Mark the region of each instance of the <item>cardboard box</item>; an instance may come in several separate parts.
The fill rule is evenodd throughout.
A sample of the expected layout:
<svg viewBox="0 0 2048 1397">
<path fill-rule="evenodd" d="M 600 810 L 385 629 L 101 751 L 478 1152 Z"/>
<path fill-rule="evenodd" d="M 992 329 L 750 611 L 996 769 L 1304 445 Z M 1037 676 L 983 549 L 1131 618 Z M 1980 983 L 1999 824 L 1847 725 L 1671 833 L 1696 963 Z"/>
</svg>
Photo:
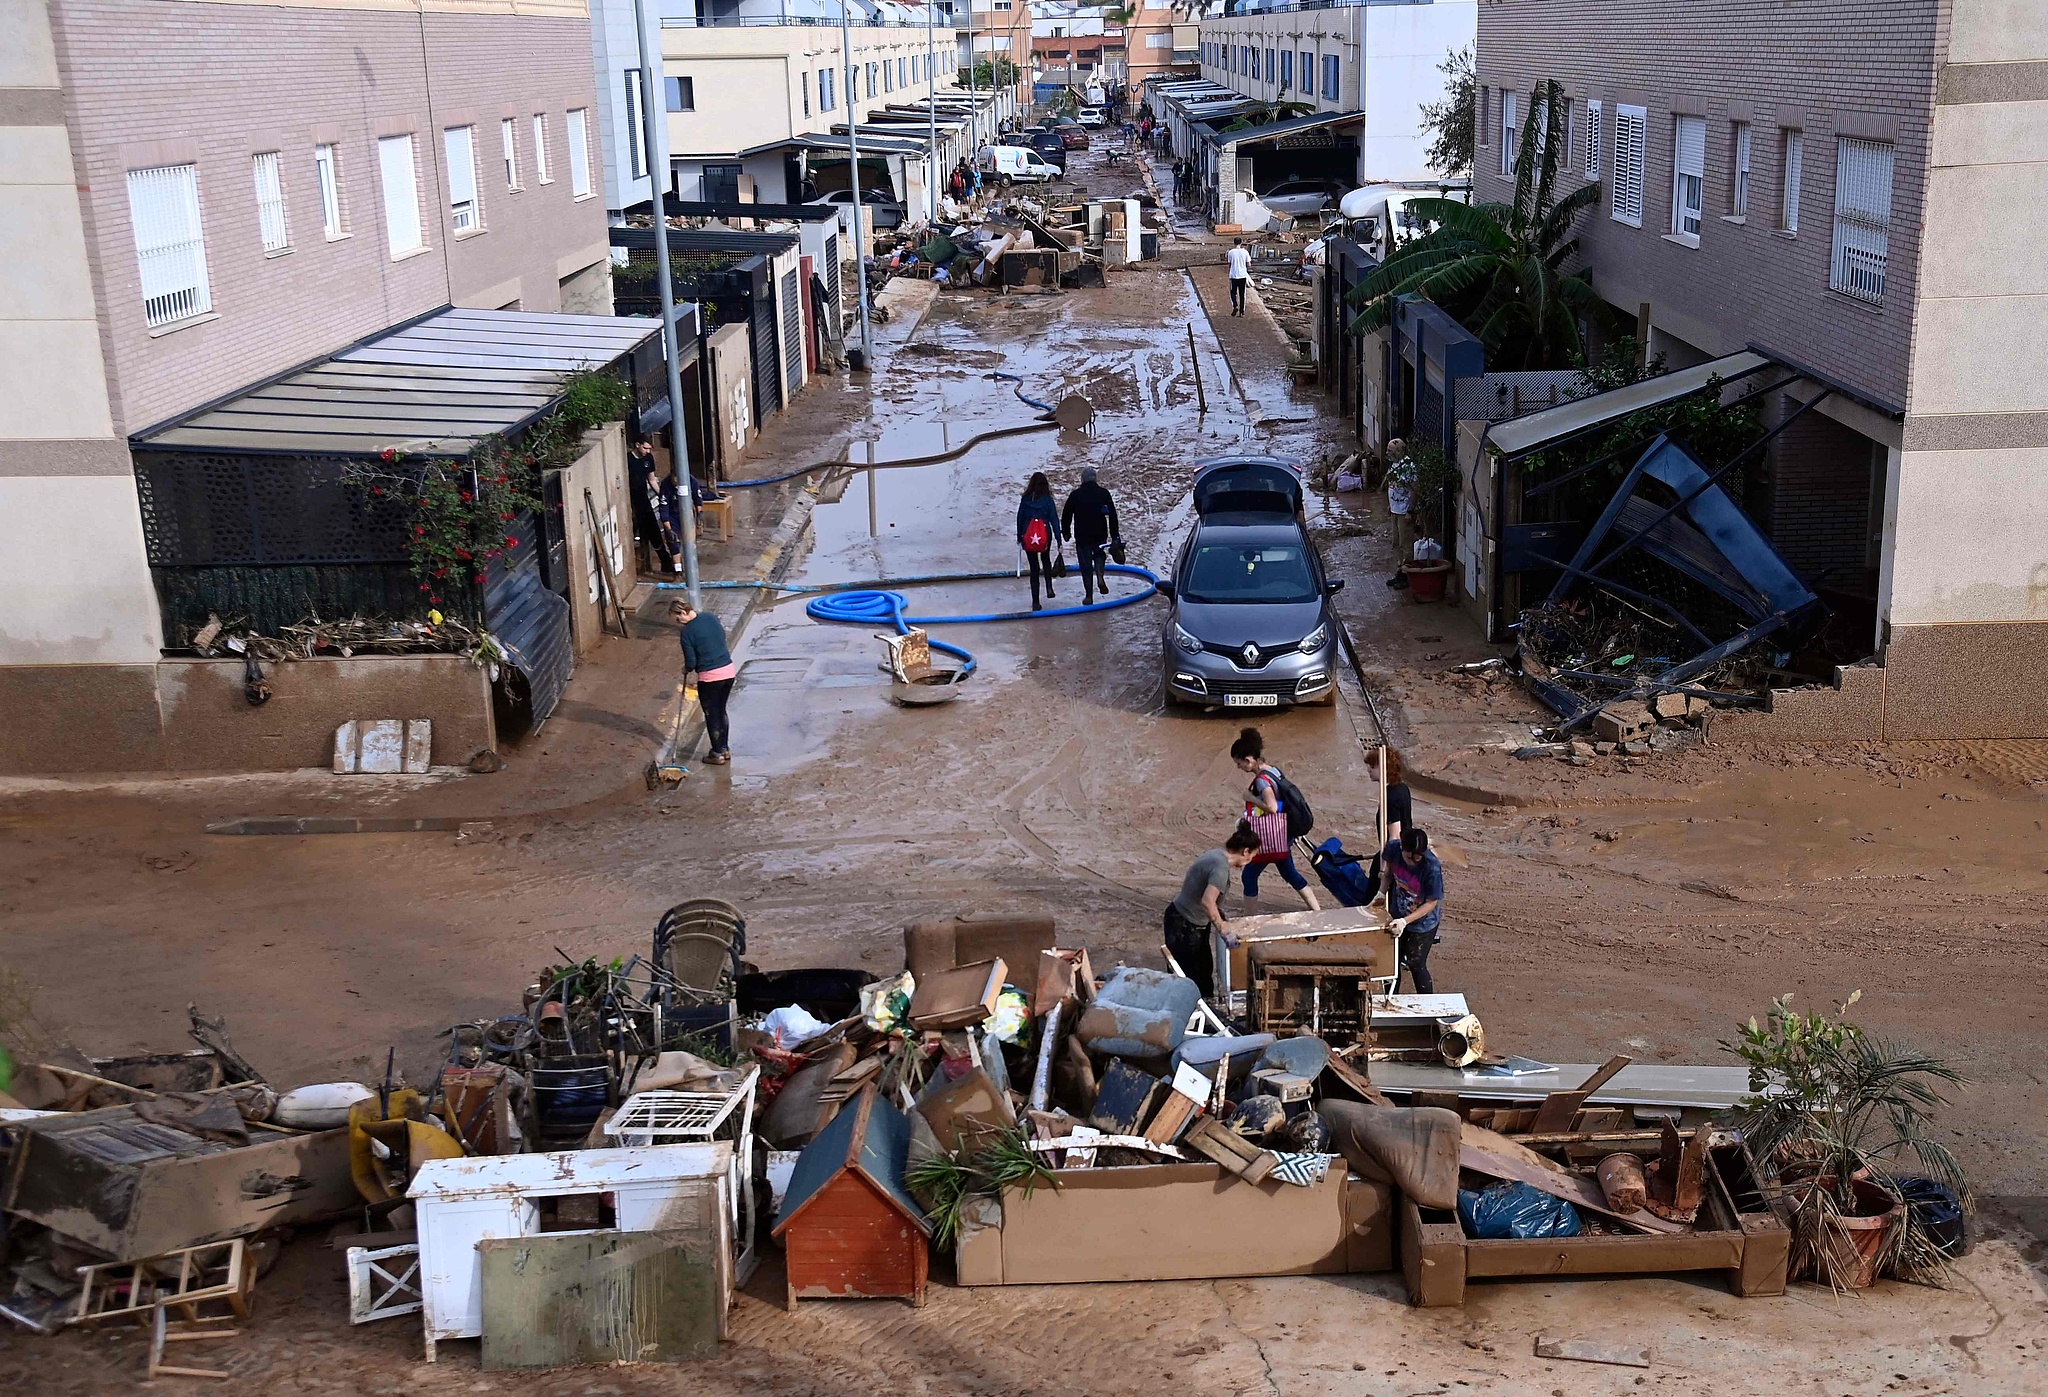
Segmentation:
<svg viewBox="0 0 2048 1397">
<path fill-rule="evenodd" d="M 1028 1197 L 1014 1188 L 1003 1195 L 1001 1226 L 965 1227 L 955 1249 L 959 1283 L 966 1286 L 1019 1284 L 1144 1281 L 1385 1271 L 1392 1269 L 1397 1226 L 1391 1187 L 1348 1174 L 1339 1158 L 1320 1184 L 1306 1188 L 1274 1181 L 1245 1184 L 1208 1162 L 1062 1171 L 1058 1189 L 1040 1184 Z"/>
</svg>

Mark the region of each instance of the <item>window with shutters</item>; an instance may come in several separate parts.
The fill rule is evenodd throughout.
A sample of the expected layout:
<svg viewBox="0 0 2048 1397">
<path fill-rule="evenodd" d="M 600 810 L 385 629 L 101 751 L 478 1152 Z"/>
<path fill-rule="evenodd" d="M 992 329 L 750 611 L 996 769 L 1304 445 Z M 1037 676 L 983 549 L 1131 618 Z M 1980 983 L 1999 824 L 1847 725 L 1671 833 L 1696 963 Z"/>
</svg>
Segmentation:
<svg viewBox="0 0 2048 1397">
<path fill-rule="evenodd" d="M 1746 219 L 1749 201 L 1752 145 L 1752 128 L 1749 122 L 1734 122 L 1731 128 L 1731 175 L 1730 179 L 1729 218 Z"/>
<path fill-rule="evenodd" d="M 1643 218 L 1647 116 L 1646 109 L 1640 106 L 1617 105 L 1614 112 L 1611 207 L 1611 219 L 1636 227 L 1641 227 Z"/>
<path fill-rule="evenodd" d="M 1785 129 L 1781 136 L 1781 191 L 1778 229 L 1788 234 L 1796 235 L 1798 230 L 1803 158 L 1803 131 L 1796 129 Z"/>
<path fill-rule="evenodd" d="M 587 110 L 573 109 L 567 112 L 567 136 L 573 198 L 588 198 L 593 192 L 591 178 L 587 124 Z"/>
<path fill-rule="evenodd" d="M 642 70 L 638 68 L 624 69 L 624 89 L 630 178 L 638 179 L 646 173 L 646 141 L 644 92 L 642 84 Z"/>
<path fill-rule="evenodd" d="M 706 202 L 717 204 L 736 204 L 740 202 L 740 181 L 743 170 L 740 164 L 706 164 L 702 170 L 703 196 Z"/>
<path fill-rule="evenodd" d="M 835 110 L 835 96 L 832 69 L 819 70 L 818 77 L 819 107 L 821 112 L 830 112 Z"/>
<path fill-rule="evenodd" d="M 452 229 L 459 235 L 481 229 L 481 215 L 476 186 L 473 127 L 463 126 L 444 129 L 444 150 Z"/>
<path fill-rule="evenodd" d="M 802 115 L 808 117 L 812 115 L 811 73 L 807 70 L 801 74 L 801 99 Z"/>
<path fill-rule="evenodd" d="M 196 165 L 188 164 L 132 171 L 127 174 L 127 186 L 147 324 L 154 328 L 207 313 L 211 305 L 197 187 Z"/>
<path fill-rule="evenodd" d="M 1705 118 L 1700 116 L 1681 115 L 1674 118 L 1674 147 L 1671 223 L 1670 230 L 1673 235 L 1696 246 L 1702 226 L 1705 149 Z"/>
<path fill-rule="evenodd" d="M 1585 148 L 1584 175 L 1589 180 L 1601 179 L 1603 139 L 1603 102 L 1597 99 L 1588 100 L 1585 124 Z"/>
<path fill-rule="evenodd" d="M 1501 94 L 1500 110 L 1501 128 L 1500 173 L 1505 176 L 1514 174 L 1518 155 L 1517 111 L 1518 94 L 1504 89 Z"/>
<path fill-rule="evenodd" d="M 339 150 L 334 144 L 320 144 L 315 147 L 316 181 L 321 202 L 323 234 L 330 241 L 346 237 L 339 177 Z"/>
<path fill-rule="evenodd" d="M 533 118 L 534 167 L 538 183 L 545 185 L 552 182 L 552 172 L 550 164 L 545 113 L 536 113 Z"/>
<path fill-rule="evenodd" d="M 1833 232 L 1831 288 L 1870 303 L 1881 303 L 1884 291 L 1894 167 L 1894 147 L 1889 143 L 1849 138 L 1839 138 Z"/>
<path fill-rule="evenodd" d="M 253 176 L 262 245 L 266 255 L 290 251 L 287 215 L 281 179 L 279 152 L 264 152 L 253 156 Z"/>
<path fill-rule="evenodd" d="M 1278 76 L 1276 50 L 1270 47 L 1265 50 L 1265 75 L 1268 82 L 1276 80 Z"/>
<path fill-rule="evenodd" d="M 417 252 L 425 246 L 417 183 L 414 138 L 410 135 L 381 138 L 378 142 L 378 156 L 390 255 L 395 259 Z"/>
<path fill-rule="evenodd" d="M 517 121 L 511 117 L 501 120 L 501 139 L 503 167 L 508 192 L 521 189 L 517 149 Z M 641 134 L 640 127 L 636 124 L 633 137 L 637 143 Z M 636 175 L 645 172 L 638 167 L 641 163 L 636 150 Z M 630 110 L 638 110 L 637 105 Z"/>
</svg>

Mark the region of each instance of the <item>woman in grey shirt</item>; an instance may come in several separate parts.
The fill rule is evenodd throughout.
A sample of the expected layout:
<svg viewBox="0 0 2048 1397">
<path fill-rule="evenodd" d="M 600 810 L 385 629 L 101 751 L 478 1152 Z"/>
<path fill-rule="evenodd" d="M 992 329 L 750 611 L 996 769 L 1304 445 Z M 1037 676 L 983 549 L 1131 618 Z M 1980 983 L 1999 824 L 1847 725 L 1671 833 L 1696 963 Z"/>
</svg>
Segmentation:
<svg viewBox="0 0 2048 1397">
<path fill-rule="evenodd" d="M 1164 932 L 1167 949 L 1184 972 L 1197 983 L 1205 1000 L 1214 998 L 1214 965 L 1210 939 L 1212 927 L 1220 927 L 1229 920 L 1220 908 L 1220 896 L 1228 886 L 1232 872 L 1243 869 L 1257 855 L 1261 840 L 1248 823 L 1241 821 L 1222 847 L 1206 852 L 1188 868 L 1179 894 L 1164 912 Z M 1226 944 L 1234 944 L 1226 931 Z"/>
</svg>

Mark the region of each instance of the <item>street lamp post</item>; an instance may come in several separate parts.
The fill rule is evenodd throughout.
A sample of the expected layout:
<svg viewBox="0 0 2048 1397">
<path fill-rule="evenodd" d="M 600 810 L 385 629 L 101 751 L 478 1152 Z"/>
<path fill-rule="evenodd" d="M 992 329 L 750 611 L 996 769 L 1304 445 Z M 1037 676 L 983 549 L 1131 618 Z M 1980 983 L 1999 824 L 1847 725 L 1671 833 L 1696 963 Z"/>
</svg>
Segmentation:
<svg viewBox="0 0 2048 1397">
<path fill-rule="evenodd" d="M 936 125 L 935 0 L 925 0 L 927 40 L 928 109 L 930 117 L 928 198 L 931 222 L 936 226 L 939 216 L 939 188 L 943 178 L 939 168 L 939 150 Z"/>
<path fill-rule="evenodd" d="M 871 370 L 873 362 L 869 301 L 866 274 L 857 131 L 859 94 L 851 41 L 850 7 L 854 0 L 840 0 L 842 49 L 847 91 L 847 112 L 850 182 L 860 337 L 860 362 L 856 367 L 862 370 Z"/>
<path fill-rule="evenodd" d="M 687 445 L 685 412 L 681 385 L 677 318 L 667 234 L 666 190 L 672 177 L 666 124 L 665 71 L 656 65 L 660 50 L 658 30 L 652 44 L 643 0 L 633 0 L 640 58 L 647 165 L 654 208 L 653 230 L 668 394 L 671 412 L 671 463 L 683 507 L 679 523 L 685 563 L 685 582 L 692 609 L 701 610 L 694 495 Z"/>
</svg>

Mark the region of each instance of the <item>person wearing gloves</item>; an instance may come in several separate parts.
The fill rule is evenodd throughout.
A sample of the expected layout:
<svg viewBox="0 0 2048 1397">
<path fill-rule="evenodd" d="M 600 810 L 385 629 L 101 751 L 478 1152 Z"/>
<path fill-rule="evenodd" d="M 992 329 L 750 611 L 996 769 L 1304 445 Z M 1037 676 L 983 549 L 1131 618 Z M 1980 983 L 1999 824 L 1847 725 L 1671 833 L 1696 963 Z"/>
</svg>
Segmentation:
<svg viewBox="0 0 2048 1397">
<path fill-rule="evenodd" d="M 1393 919 L 1388 928 L 1398 937 L 1397 974 L 1393 989 L 1399 993 L 1399 969 L 1407 968 L 1417 994 L 1434 994 L 1433 980 L 1428 967 L 1429 951 L 1438 942 L 1444 890 L 1441 864 L 1430 848 L 1426 831 L 1413 827 L 1403 830 L 1398 840 L 1390 840 L 1378 860 Z"/>
</svg>

